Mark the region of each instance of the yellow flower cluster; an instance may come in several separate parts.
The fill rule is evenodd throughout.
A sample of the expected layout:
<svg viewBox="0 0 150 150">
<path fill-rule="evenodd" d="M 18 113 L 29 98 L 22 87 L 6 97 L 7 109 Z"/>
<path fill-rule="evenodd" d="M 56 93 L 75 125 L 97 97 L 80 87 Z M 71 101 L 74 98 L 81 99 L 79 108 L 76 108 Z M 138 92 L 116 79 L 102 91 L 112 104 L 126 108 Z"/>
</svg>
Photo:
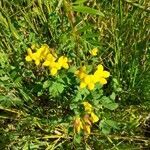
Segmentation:
<svg viewBox="0 0 150 150">
<path fill-rule="evenodd" d="M 81 130 L 82 128 L 86 134 L 90 134 L 91 132 L 91 128 L 92 124 L 98 121 L 99 119 L 97 115 L 93 112 L 93 108 L 92 105 L 87 102 L 83 102 L 83 106 L 84 106 L 85 113 L 83 117 L 84 118 L 80 118 L 78 115 L 75 119 L 74 124 L 74 129 L 75 133 L 79 133 Z"/>
<path fill-rule="evenodd" d="M 68 69 L 69 68 L 68 61 L 67 57 L 63 56 L 59 57 L 57 61 L 56 60 L 51 54 L 49 54 L 46 59 L 44 63 L 43 62 L 43 66 L 45 66 L 49 67 L 51 75 L 53 76 L 57 74 L 58 70 L 60 70 L 62 68 Z"/>
<path fill-rule="evenodd" d="M 50 73 L 53 76 L 57 74 L 58 70 L 60 70 L 62 68 L 68 69 L 69 67 L 68 62 L 68 58 L 64 56 L 62 56 L 58 58 L 56 52 L 55 54 L 51 48 L 48 48 L 50 47 L 46 44 L 44 44 L 38 49 L 35 50 L 37 51 L 33 53 L 31 49 L 29 47 L 27 50 L 28 55 L 27 55 L 25 59 L 27 60 L 25 61 L 34 61 L 37 66 L 40 65 L 41 61 L 43 64 L 41 65 L 49 67 Z M 35 48 L 34 46 L 31 47 Z"/>
<path fill-rule="evenodd" d="M 106 77 L 107 79 L 110 75 L 111 74 L 107 71 L 104 71 L 104 69 L 102 65 L 98 65 L 97 68 L 97 70 L 93 73 L 95 74 L 87 74 L 86 71 L 86 67 L 84 66 L 80 68 L 80 69 L 75 72 L 75 75 L 79 77 L 78 78 L 81 80 L 80 84 L 80 88 L 85 88 L 86 86 L 89 90 L 93 90 L 95 86 L 96 83 L 99 83 L 103 85 L 107 83 Z"/>
<path fill-rule="evenodd" d="M 96 56 L 97 55 L 98 49 L 97 48 L 93 48 L 95 49 L 90 50 L 90 54 L 93 56 Z"/>
</svg>

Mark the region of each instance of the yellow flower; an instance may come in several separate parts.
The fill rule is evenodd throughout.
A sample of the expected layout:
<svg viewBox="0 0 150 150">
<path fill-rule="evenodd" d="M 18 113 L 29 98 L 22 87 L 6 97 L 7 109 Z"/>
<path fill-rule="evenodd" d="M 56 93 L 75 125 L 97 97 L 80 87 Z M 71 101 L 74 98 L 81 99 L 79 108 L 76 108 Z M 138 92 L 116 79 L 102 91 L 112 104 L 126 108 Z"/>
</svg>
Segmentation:
<svg viewBox="0 0 150 150">
<path fill-rule="evenodd" d="M 50 74 L 53 76 L 57 74 L 58 70 L 62 69 L 61 68 L 61 67 L 56 61 L 55 63 L 56 58 L 51 54 L 48 54 L 44 63 L 43 62 L 43 66 L 48 66 L 50 71 Z"/>
<path fill-rule="evenodd" d="M 48 54 L 44 63 L 43 62 L 43 66 L 51 66 L 51 62 L 52 64 L 56 59 L 52 54 Z"/>
<path fill-rule="evenodd" d="M 97 69 L 94 74 L 86 74 L 86 67 L 84 66 L 80 68 L 80 69 L 75 72 L 75 76 L 76 74 L 81 81 L 80 82 L 80 88 L 86 88 L 86 86 L 89 90 L 93 90 L 95 86 L 95 84 L 99 82 L 99 83 L 103 85 L 107 83 L 107 80 L 104 78 L 108 78 L 110 75 L 111 74 L 107 71 L 105 71 L 102 65 L 98 65 L 97 68 Z"/>
<path fill-rule="evenodd" d="M 87 124 L 86 123 L 83 127 L 84 131 L 86 134 L 90 134 L 91 132 L 91 126 Z"/>
<path fill-rule="evenodd" d="M 56 57 L 51 54 L 48 54 L 44 63 L 43 62 L 43 66 L 49 66 L 51 76 L 52 75 L 53 76 L 57 74 L 58 70 L 60 70 L 62 67 L 66 69 L 70 67 L 68 65 L 68 61 L 67 57 L 61 56 L 56 63 Z"/>
<path fill-rule="evenodd" d="M 53 54 L 50 54 L 50 49 L 48 45 L 47 44 L 43 44 L 40 48 L 36 49 L 36 48 L 36 45 L 32 45 L 31 48 L 36 50 L 36 52 L 32 53 L 32 51 L 29 47 L 27 50 L 28 55 L 27 55 L 25 59 L 27 60 L 25 61 L 30 61 L 34 60 L 36 65 L 39 65 L 41 61 L 45 60 L 43 61 L 45 61 L 44 64 L 46 66 L 48 66 L 49 61 L 48 57 L 50 57 L 48 56 Z"/>
<path fill-rule="evenodd" d="M 97 115 L 95 113 L 91 112 L 91 115 L 90 120 L 94 123 L 98 121 L 99 119 Z"/>
<path fill-rule="evenodd" d="M 94 76 L 92 75 L 87 75 L 84 80 L 84 81 L 87 85 L 89 90 L 93 90 L 95 85 L 94 84 L 93 79 L 94 81 Z"/>
<path fill-rule="evenodd" d="M 37 50 L 35 53 L 40 61 L 43 60 L 45 60 L 48 54 L 50 53 L 49 48 L 47 44 L 44 44 L 38 49 Z"/>
<path fill-rule="evenodd" d="M 40 52 L 36 51 L 38 52 L 33 53 L 32 56 L 33 60 L 34 60 L 36 65 L 39 65 L 40 63 Z"/>
<path fill-rule="evenodd" d="M 86 87 L 86 83 L 82 81 L 80 83 L 80 88 L 85 88 Z"/>
<path fill-rule="evenodd" d="M 35 49 L 36 48 L 36 44 L 32 44 L 31 49 Z"/>
<path fill-rule="evenodd" d="M 103 85 L 104 84 L 108 83 L 106 82 L 108 81 L 104 78 L 108 78 L 110 75 L 111 74 L 107 71 L 104 71 L 104 69 L 102 65 L 98 65 L 97 69 L 94 74 L 94 78 L 93 78 L 95 83 L 98 82 Z"/>
<path fill-rule="evenodd" d="M 31 49 L 29 47 L 27 50 L 28 55 L 25 57 L 26 61 L 32 61 L 33 60 L 32 56 L 33 54 Z"/>
<path fill-rule="evenodd" d="M 95 85 L 94 84 L 93 80 L 94 82 L 94 78 L 93 77 L 95 76 L 91 75 L 85 75 L 85 76 L 82 80 L 80 84 L 80 88 L 83 88 L 87 86 L 89 90 L 93 90 Z"/>
<path fill-rule="evenodd" d="M 84 131 L 84 133 L 89 134 L 91 133 L 91 128 L 92 124 L 98 121 L 99 119 L 97 115 L 93 112 L 93 109 L 91 104 L 87 102 L 83 102 L 82 104 L 84 105 L 85 112 L 83 117 L 81 121 L 81 118 L 78 116 L 76 117 L 74 123 L 74 130 L 77 134 L 78 133 L 81 131 L 82 128 Z"/>
<path fill-rule="evenodd" d="M 78 70 L 75 72 L 75 76 L 76 75 L 81 79 L 83 79 L 86 75 L 86 67 L 84 66 L 82 67 Z"/>
<path fill-rule="evenodd" d="M 90 53 L 92 56 L 96 56 L 98 51 L 98 50 L 99 49 L 95 48 L 91 50 Z"/>
<path fill-rule="evenodd" d="M 91 122 L 89 114 L 85 114 L 83 117 L 83 121 L 87 124 L 92 125 Z"/>
<path fill-rule="evenodd" d="M 98 65 L 97 70 L 95 73 L 96 76 L 96 74 L 102 77 L 107 78 L 111 75 L 110 74 L 108 71 L 104 71 L 104 69 L 102 65 Z"/>
<path fill-rule="evenodd" d="M 68 58 L 63 56 L 61 56 L 58 60 L 58 64 L 62 67 L 66 69 L 70 68 L 69 67 L 68 62 Z"/>
<path fill-rule="evenodd" d="M 30 61 L 34 60 L 36 65 L 39 65 L 40 63 L 40 52 L 36 51 L 38 52 L 32 53 L 32 51 L 29 47 L 27 50 L 27 52 L 28 54 L 25 59 L 27 60 L 25 61 Z"/>
<path fill-rule="evenodd" d="M 53 48 L 49 48 L 50 53 L 56 58 L 57 58 L 57 54 L 55 52 Z"/>
<path fill-rule="evenodd" d="M 76 117 L 74 123 L 74 130 L 77 134 L 78 133 L 82 130 L 80 129 L 83 129 L 83 125 L 81 121 L 80 117 Z"/>
<path fill-rule="evenodd" d="M 47 44 L 43 44 L 39 50 L 37 51 L 40 51 L 41 55 L 41 59 L 45 60 L 46 59 L 48 54 L 50 54 L 49 46 Z"/>
<path fill-rule="evenodd" d="M 50 74 L 53 76 L 57 74 L 58 70 L 59 69 L 53 68 L 51 69 L 50 70 Z"/>
<path fill-rule="evenodd" d="M 30 61 L 34 60 L 35 64 L 38 65 L 42 62 L 44 63 L 41 65 L 49 67 L 50 71 L 50 74 L 54 76 L 55 75 L 57 74 L 58 70 L 60 70 L 63 66 L 63 68 L 68 69 L 69 67 L 68 62 L 68 58 L 64 56 L 62 56 L 57 60 L 59 61 L 56 61 L 57 57 L 57 55 L 54 51 L 53 49 L 49 48 L 50 47 L 46 44 L 44 44 L 39 48 L 37 50 L 37 46 L 36 45 L 32 45 L 31 48 L 37 51 L 33 53 L 31 49 L 30 48 L 28 49 L 27 50 L 28 55 L 25 57 L 26 61 Z"/>
<path fill-rule="evenodd" d="M 90 120 L 94 123 L 98 121 L 99 119 L 97 115 L 93 112 L 93 109 L 91 104 L 87 102 L 83 102 L 82 104 L 84 105 L 84 108 L 87 113 L 89 113 L 84 116 L 84 120 L 87 120 L 85 122 L 90 122 L 88 120 L 90 119 Z M 90 114 L 90 118 L 89 117 L 89 115 L 88 114 Z"/>
<path fill-rule="evenodd" d="M 58 70 L 62 69 L 61 68 L 61 66 L 56 62 L 51 62 L 49 65 L 51 75 L 53 76 L 57 74 Z"/>
<path fill-rule="evenodd" d="M 94 75 L 87 75 L 86 72 L 86 67 L 84 66 L 80 68 L 80 69 L 75 72 L 75 75 L 77 75 L 81 81 L 80 84 L 80 88 L 85 88 L 87 86 L 89 90 L 93 90 L 94 89 L 93 76 Z"/>
<path fill-rule="evenodd" d="M 84 106 L 85 111 L 89 113 L 92 112 L 92 105 L 87 102 L 84 102 L 82 103 Z"/>
</svg>

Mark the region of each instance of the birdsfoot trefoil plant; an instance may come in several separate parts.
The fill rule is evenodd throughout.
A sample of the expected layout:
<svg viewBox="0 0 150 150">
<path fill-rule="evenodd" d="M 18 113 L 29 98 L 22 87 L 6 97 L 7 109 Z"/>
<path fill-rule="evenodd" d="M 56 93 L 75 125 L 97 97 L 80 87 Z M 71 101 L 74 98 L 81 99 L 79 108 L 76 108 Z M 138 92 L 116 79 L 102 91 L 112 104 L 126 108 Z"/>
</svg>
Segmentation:
<svg viewBox="0 0 150 150">
<path fill-rule="evenodd" d="M 89 136 L 92 132 L 92 130 L 96 128 L 100 130 L 105 134 L 107 132 L 102 128 L 106 127 L 101 125 L 100 120 L 107 120 L 107 114 L 105 110 L 106 109 L 114 110 L 118 107 L 117 103 L 113 100 L 115 99 L 114 93 L 110 96 L 103 96 L 103 85 L 107 84 L 107 80 L 110 76 L 110 72 L 105 70 L 102 64 L 98 63 L 96 66 L 85 63 L 81 66 L 77 66 L 75 62 L 70 61 L 71 59 L 64 55 L 57 54 L 56 49 L 55 51 L 46 44 L 43 44 L 41 47 L 33 45 L 27 49 L 27 54 L 25 58 L 27 62 L 35 64 L 38 69 L 45 69 L 45 74 L 43 79 L 44 81 L 42 87 L 44 88 L 39 89 L 38 94 L 40 93 L 40 96 L 47 94 L 47 101 L 55 101 L 59 103 L 63 113 L 62 116 L 66 116 L 66 121 L 68 124 L 68 129 L 71 128 L 69 134 L 76 135 L 84 135 Z M 92 57 L 96 57 L 98 50 L 99 49 L 95 48 L 89 52 Z M 69 109 L 69 114 L 65 113 L 64 109 Z"/>
</svg>

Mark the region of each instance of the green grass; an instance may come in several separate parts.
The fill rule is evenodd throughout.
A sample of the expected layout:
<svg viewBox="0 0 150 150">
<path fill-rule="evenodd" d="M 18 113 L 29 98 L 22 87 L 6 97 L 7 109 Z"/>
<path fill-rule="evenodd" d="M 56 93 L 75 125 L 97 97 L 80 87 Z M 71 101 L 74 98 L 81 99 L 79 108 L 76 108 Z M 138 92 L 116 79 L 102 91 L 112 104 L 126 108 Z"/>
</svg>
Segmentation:
<svg viewBox="0 0 150 150">
<path fill-rule="evenodd" d="M 149 139 L 143 135 L 143 131 L 141 125 L 150 110 L 150 46 L 150 42 L 149 29 L 150 25 L 149 16 L 150 11 L 149 6 L 149 0 L 130 1 L 128 0 L 103 0 L 99 1 L 93 0 L 89 1 L 83 0 L 72 1 L 66 0 L 1 0 L 0 3 L 0 91 L 0 149 L 64 149 L 93 149 L 121 149 L 139 149 L 140 146 L 146 147 L 150 146 Z M 93 128 L 93 134 L 87 139 L 80 139 L 80 137 L 73 138 L 73 136 L 68 134 L 68 123 L 64 123 L 66 114 L 72 114 L 59 99 L 54 99 L 50 100 L 46 92 L 40 97 L 40 91 L 47 76 L 44 71 L 36 68 L 33 64 L 31 68 L 25 61 L 26 49 L 35 43 L 42 44 L 46 43 L 61 55 L 64 54 L 71 58 L 73 63 L 80 65 L 85 62 L 92 63 L 88 59 L 88 53 L 92 48 L 97 47 L 99 51 L 96 62 L 102 63 L 111 74 L 108 84 L 104 88 L 104 93 L 108 95 L 114 92 L 116 96 L 115 101 L 120 104 L 118 109 L 107 114 L 117 122 L 117 129 L 111 129 L 110 135 L 103 135 L 97 128 Z M 67 101 L 64 96 L 62 99 Z"/>
</svg>

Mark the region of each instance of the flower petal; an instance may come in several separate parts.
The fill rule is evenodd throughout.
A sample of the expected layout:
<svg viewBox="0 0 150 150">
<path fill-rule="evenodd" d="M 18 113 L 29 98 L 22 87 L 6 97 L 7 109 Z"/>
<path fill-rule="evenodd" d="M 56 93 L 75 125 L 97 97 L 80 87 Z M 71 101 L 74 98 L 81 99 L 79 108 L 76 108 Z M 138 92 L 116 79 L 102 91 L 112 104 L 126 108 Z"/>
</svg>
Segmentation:
<svg viewBox="0 0 150 150">
<path fill-rule="evenodd" d="M 87 85 L 88 84 L 91 82 L 91 78 L 90 75 L 86 75 L 84 79 L 84 81 Z"/>
<path fill-rule="evenodd" d="M 29 47 L 27 50 L 28 55 L 32 55 L 32 51 Z"/>
<path fill-rule="evenodd" d="M 101 64 L 97 66 L 97 70 L 102 71 L 104 70 L 103 66 Z"/>
<path fill-rule="evenodd" d="M 107 71 L 103 71 L 102 75 L 104 78 L 108 78 L 110 75 L 111 74 Z"/>
<path fill-rule="evenodd" d="M 82 103 L 84 106 L 85 111 L 89 113 L 92 112 L 92 105 L 91 104 L 87 102 L 84 102 Z"/>
<path fill-rule="evenodd" d="M 93 123 L 97 122 L 99 120 L 98 116 L 94 113 L 92 111 L 91 116 L 91 118 L 90 118 Z"/>
<path fill-rule="evenodd" d="M 47 60 L 43 63 L 43 66 L 49 66 L 51 62 Z"/>
<path fill-rule="evenodd" d="M 88 89 L 91 90 L 95 89 L 94 88 L 94 83 L 89 83 L 88 85 Z"/>
<path fill-rule="evenodd" d="M 52 76 L 56 75 L 58 70 L 56 68 L 52 68 L 50 72 Z"/>
<path fill-rule="evenodd" d="M 68 69 L 69 67 L 70 66 L 66 63 L 65 62 L 62 66 L 63 68 Z"/>
<path fill-rule="evenodd" d="M 30 56 L 26 56 L 25 59 L 27 61 L 32 61 L 32 58 Z"/>
<path fill-rule="evenodd" d="M 99 78 L 99 83 L 103 85 L 106 84 L 107 84 L 107 80 L 104 78 Z"/>
<path fill-rule="evenodd" d="M 96 56 L 98 51 L 98 50 L 99 49 L 95 48 L 91 50 L 90 53 L 92 56 Z"/>
<path fill-rule="evenodd" d="M 77 134 L 78 133 L 81 131 L 82 128 L 83 130 L 83 126 L 80 118 L 78 117 L 77 116 L 74 122 L 74 130 Z"/>
<path fill-rule="evenodd" d="M 86 124 L 83 126 L 83 127 L 86 134 L 90 134 L 91 132 L 91 126 Z"/>
<path fill-rule="evenodd" d="M 86 86 L 87 85 L 83 82 L 80 83 L 80 88 L 85 88 Z"/>
<path fill-rule="evenodd" d="M 38 60 L 35 60 L 35 64 L 38 66 L 40 64 L 40 60 L 36 59 Z"/>
</svg>

